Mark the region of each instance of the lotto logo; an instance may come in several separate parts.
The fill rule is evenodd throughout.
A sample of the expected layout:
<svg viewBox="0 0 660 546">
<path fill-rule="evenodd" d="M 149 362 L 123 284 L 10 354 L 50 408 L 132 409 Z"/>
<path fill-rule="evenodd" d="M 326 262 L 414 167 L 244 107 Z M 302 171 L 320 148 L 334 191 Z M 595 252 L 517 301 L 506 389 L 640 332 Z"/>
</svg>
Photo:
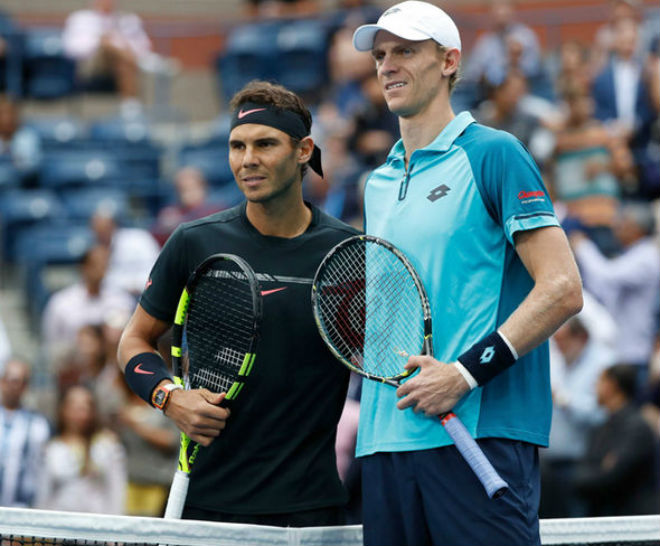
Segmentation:
<svg viewBox="0 0 660 546">
<path fill-rule="evenodd" d="M 480 359 L 481 364 L 486 364 L 490 362 L 493 358 L 495 354 L 494 347 L 490 346 L 483 350 Z"/>
</svg>

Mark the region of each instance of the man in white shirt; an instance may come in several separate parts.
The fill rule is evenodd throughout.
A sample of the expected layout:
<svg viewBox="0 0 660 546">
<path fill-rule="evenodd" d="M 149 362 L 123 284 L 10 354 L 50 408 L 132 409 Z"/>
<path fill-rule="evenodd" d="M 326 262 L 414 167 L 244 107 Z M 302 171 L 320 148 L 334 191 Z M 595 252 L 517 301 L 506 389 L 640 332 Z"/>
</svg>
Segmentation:
<svg viewBox="0 0 660 546">
<path fill-rule="evenodd" d="M 106 277 L 106 284 L 130 293 L 137 299 L 144 289 L 152 267 L 156 260 L 160 251 L 160 245 L 149 231 L 135 227 L 121 227 L 112 212 L 101 208 L 94 213 L 91 219 L 91 226 L 99 243 L 107 247 L 110 252 L 108 269 Z"/>
<path fill-rule="evenodd" d="M 42 466 L 43 449 L 50 435 L 50 425 L 43 415 L 22 407 L 22 399 L 29 384 L 30 368 L 26 362 L 11 357 L 0 374 L 0 506 L 13 507 L 29 507 L 33 505 Z"/>
<path fill-rule="evenodd" d="M 639 370 L 639 388 L 645 384 L 654 341 L 658 326 L 657 320 L 660 297 L 660 251 L 654 238 L 655 226 L 653 211 L 649 203 L 627 203 L 622 205 L 613 231 L 623 247 L 622 254 L 610 259 L 606 258 L 594 243 L 581 233 L 574 231 L 570 239 L 582 276 L 585 288 L 601 301 L 613 316 L 619 329 L 617 344 L 617 361 L 637 365 Z"/>
<path fill-rule="evenodd" d="M 128 293 L 120 288 L 109 286 L 105 280 L 109 257 L 109 250 L 101 244 L 88 250 L 81 259 L 80 269 L 81 281 L 54 293 L 47 304 L 42 317 L 42 337 L 46 358 L 55 368 L 74 347 L 78 330 L 84 325 L 101 325 L 109 312 L 122 311 L 129 315 L 135 307 L 135 299 Z"/>
</svg>

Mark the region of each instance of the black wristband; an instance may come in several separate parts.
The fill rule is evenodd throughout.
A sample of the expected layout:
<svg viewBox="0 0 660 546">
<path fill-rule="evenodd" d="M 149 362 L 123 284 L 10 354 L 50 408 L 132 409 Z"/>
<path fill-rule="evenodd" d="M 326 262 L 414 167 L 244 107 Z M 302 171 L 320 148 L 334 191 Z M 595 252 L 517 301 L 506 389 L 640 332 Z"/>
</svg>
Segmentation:
<svg viewBox="0 0 660 546">
<path fill-rule="evenodd" d="M 125 368 L 125 380 L 134 393 L 151 405 L 152 405 L 151 396 L 153 391 L 159 383 L 165 379 L 173 380 L 163 359 L 156 353 L 146 352 L 137 355 L 130 359 Z"/>
<path fill-rule="evenodd" d="M 473 377 L 480 387 L 504 370 L 508 368 L 515 363 L 516 358 L 507 344 L 497 331 L 495 331 L 475 344 L 457 359 Z"/>
</svg>

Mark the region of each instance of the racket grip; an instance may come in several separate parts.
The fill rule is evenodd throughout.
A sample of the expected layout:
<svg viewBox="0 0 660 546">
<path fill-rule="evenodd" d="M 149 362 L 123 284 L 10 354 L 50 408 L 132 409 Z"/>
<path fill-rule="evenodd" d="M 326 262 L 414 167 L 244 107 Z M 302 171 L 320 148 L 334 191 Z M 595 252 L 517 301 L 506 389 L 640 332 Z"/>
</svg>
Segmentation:
<svg viewBox="0 0 660 546">
<path fill-rule="evenodd" d="M 466 428 L 460 420 L 455 414 L 450 412 L 441 417 L 442 424 L 454 442 L 457 448 L 482 484 L 488 495 L 491 499 L 495 499 L 503 495 L 508 489 L 508 485 L 499 475 L 476 442 L 469 433 Z"/>
<path fill-rule="evenodd" d="M 169 519 L 180 519 L 182 514 L 187 494 L 189 483 L 189 475 L 185 472 L 181 470 L 176 470 L 171 486 L 167 503 L 164 515 L 164 518 Z"/>
</svg>

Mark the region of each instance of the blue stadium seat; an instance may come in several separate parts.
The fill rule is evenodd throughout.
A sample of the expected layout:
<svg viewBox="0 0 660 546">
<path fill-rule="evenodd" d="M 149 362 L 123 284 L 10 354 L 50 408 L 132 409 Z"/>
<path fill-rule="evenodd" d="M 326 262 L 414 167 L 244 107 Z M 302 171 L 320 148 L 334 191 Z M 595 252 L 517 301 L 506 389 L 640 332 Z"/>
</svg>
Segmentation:
<svg viewBox="0 0 660 546">
<path fill-rule="evenodd" d="M 281 23 L 269 21 L 235 27 L 228 36 L 224 51 L 216 59 L 215 64 L 223 97 L 227 101 L 248 82 L 255 79 L 261 79 L 270 80 L 276 77 L 275 71 L 277 52 L 276 48 L 272 46 L 275 42 Z"/>
<path fill-rule="evenodd" d="M 44 155 L 39 180 L 41 186 L 47 188 L 59 188 L 80 185 L 103 185 L 127 175 L 117 154 L 106 150 L 90 149 L 81 149 L 79 150 L 61 150 L 56 153 L 50 151 Z"/>
<path fill-rule="evenodd" d="M 179 154 L 178 161 L 178 167 L 192 166 L 197 168 L 203 172 L 208 182 L 212 186 L 221 186 L 233 182 L 234 178 L 229 165 L 228 156 L 228 144 L 226 138 L 214 139 L 200 144 L 190 145 L 183 147 Z"/>
<path fill-rule="evenodd" d="M 277 33 L 276 42 L 277 56 L 275 66 L 275 80 L 286 87 L 310 99 L 316 99 L 328 77 L 327 70 L 328 28 L 325 22 L 319 19 L 304 19 L 283 24 Z"/>
<path fill-rule="evenodd" d="M 92 215 L 99 209 L 105 211 L 121 220 L 125 216 L 130 212 L 130 205 L 128 196 L 123 190 L 115 188 L 83 187 L 73 188 L 62 190 L 60 197 L 67 215 L 70 221 L 83 223 L 89 220 Z"/>
<path fill-rule="evenodd" d="M 20 97 L 22 92 L 22 62 L 23 32 L 6 12 L 0 10 L 0 37 L 4 40 L 6 48 L 4 54 L 0 58 L 0 91 L 6 92 L 14 98 Z"/>
<path fill-rule="evenodd" d="M 3 255 L 7 261 L 12 262 L 14 258 L 15 244 L 20 233 L 27 228 L 37 225 L 50 225 L 64 220 L 65 214 L 62 204 L 54 192 L 47 190 L 28 190 L 14 189 L 6 191 L 0 200 L 0 228 L 2 235 L 2 245 Z"/>
<path fill-rule="evenodd" d="M 91 229 L 88 225 L 67 224 L 44 226 L 36 226 L 22 232 L 16 242 L 16 262 L 21 265 L 25 274 L 23 287 L 28 305 L 28 313 L 32 324 L 36 328 L 43 310 L 54 289 L 45 277 L 48 270 L 54 266 L 72 265 L 78 263 L 85 252 L 95 242 L 95 237 Z"/>
<path fill-rule="evenodd" d="M 90 126 L 90 137 L 98 141 L 111 142 L 134 143 L 144 143 L 149 141 L 150 137 L 150 129 L 147 123 L 143 120 L 139 119 L 127 121 L 120 118 L 110 118 L 96 121 Z"/>
<path fill-rule="evenodd" d="M 11 156 L 2 154 L 4 155 L 0 155 L 0 193 L 10 188 L 15 188 L 19 186 L 20 182 L 20 174 L 14 165 Z M 2 199 L 1 195 L 0 199 Z"/>
<path fill-rule="evenodd" d="M 23 48 L 24 93 L 27 97 L 44 100 L 61 98 L 73 94 L 76 86 L 75 77 L 76 69 L 75 62 L 64 54 L 61 36 L 61 30 L 57 28 L 44 27 L 30 29 L 25 32 Z"/>
<path fill-rule="evenodd" d="M 24 125 L 34 130 L 38 134 L 45 149 L 53 145 L 66 145 L 86 136 L 87 130 L 83 122 L 70 116 L 43 116 L 26 119 Z"/>
</svg>

